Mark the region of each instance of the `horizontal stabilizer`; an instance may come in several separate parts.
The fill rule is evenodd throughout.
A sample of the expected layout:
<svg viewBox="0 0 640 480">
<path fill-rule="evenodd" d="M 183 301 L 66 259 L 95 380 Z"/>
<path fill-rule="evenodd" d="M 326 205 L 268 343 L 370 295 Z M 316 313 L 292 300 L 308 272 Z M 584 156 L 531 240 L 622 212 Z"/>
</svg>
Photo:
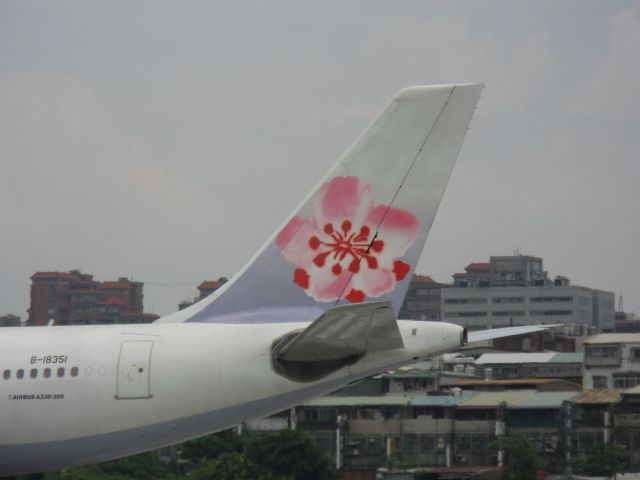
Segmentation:
<svg viewBox="0 0 640 480">
<path fill-rule="evenodd" d="M 321 315 L 308 327 L 300 332 L 294 332 L 279 339 L 272 348 L 272 358 L 277 371 L 290 378 L 300 381 L 311 381 L 326 375 L 344 366 L 353 364 L 367 353 L 402 348 L 404 344 L 390 302 L 387 301 L 338 306 L 330 309 Z"/>
<path fill-rule="evenodd" d="M 468 332 L 468 342 L 470 343 L 504 337 L 536 332 L 555 327 L 562 326 L 562 324 L 553 324 L 549 325 L 518 326 L 477 331 Z"/>
</svg>

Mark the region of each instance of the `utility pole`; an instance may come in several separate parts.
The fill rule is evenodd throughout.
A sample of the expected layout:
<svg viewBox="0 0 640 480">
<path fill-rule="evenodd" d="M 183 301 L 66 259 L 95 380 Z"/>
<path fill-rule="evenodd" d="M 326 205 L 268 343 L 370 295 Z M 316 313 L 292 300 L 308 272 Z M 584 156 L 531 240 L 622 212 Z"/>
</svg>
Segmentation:
<svg viewBox="0 0 640 480">
<path fill-rule="evenodd" d="M 565 443 L 565 480 L 572 480 L 572 460 L 571 456 L 572 442 L 572 405 L 570 401 L 564 401 L 562 407 L 563 417 L 563 426 Z"/>
</svg>

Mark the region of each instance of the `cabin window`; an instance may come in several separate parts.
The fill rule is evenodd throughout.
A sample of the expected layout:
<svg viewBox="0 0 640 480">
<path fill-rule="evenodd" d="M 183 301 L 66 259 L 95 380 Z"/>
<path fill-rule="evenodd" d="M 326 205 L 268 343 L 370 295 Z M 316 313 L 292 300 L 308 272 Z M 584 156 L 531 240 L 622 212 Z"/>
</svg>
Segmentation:
<svg viewBox="0 0 640 480">
<path fill-rule="evenodd" d="M 38 374 L 38 370 L 34 368 L 30 370 L 30 377 L 33 379 L 37 378 Z"/>
<path fill-rule="evenodd" d="M 63 377 L 65 373 L 65 369 L 63 367 L 59 367 L 57 370 L 57 376 L 59 377 Z"/>
<path fill-rule="evenodd" d="M 77 377 L 78 375 L 79 370 L 78 367 L 72 367 L 70 371 L 72 377 Z"/>
<path fill-rule="evenodd" d="M 49 378 L 51 375 L 51 369 L 49 368 L 45 368 L 43 372 L 43 376 L 46 378 Z"/>
<path fill-rule="evenodd" d="M 3 373 L 3 377 L 5 380 L 9 380 L 11 377 L 11 371 L 9 369 L 5 369 Z"/>
<path fill-rule="evenodd" d="M 24 376 L 24 370 L 22 369 L 18 369 L 16 373 L 16 377 L 19 379 L 22 379 Z"/>
</svg>

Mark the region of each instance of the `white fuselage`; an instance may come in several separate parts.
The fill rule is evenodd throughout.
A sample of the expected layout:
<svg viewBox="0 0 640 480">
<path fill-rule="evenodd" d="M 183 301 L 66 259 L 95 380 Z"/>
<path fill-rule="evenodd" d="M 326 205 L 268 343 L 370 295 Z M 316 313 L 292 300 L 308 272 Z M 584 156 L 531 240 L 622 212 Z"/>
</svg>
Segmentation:
<svg viewBox="0 0 640 480">
<path fill-rule="evenodd" d="M 271 361 L 272 342 L 285 333 L 306 327 L 308 323 L 244 324 L 191 323 L 138 325 L 9 328 L 0 330 L 0 476 L 30 473 L 100 461 L 167 445 L 234 426 L 242 421 L 275 413 L 359 379 L 433 353 L 452 349 L 460 345 L 461 327 L 439 322 L 398 321 L 405 348 L 367 355 L 353 365 L 341 369 L 318 381 L 302 383 L 286 379 L 273 371 Z"/>
</svg>

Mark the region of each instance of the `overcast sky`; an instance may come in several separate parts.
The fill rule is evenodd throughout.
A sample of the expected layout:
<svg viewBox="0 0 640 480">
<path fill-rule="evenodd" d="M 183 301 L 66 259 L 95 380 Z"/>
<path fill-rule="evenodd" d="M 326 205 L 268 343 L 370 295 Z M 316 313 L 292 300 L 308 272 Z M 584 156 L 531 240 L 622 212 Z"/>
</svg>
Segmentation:
<svg viewBox="0 0 640 480">
<path fill-rule="evenodd" d="M 471 262 L 518 251 L 542 257 L 550 275 L 566 275 L 576 284 L 623 293 L 625 310 L 640 310 L 640 28 L 640 2 L 569 1 L 483 2 L 368 1 L 364 2 L 166 2 L 0 1 L 0 312 L 27 316 L 30 277 L 35 271 L 81 269 L 101 280 L 124 276 L 145 282 L 145 308 L 161 315 L 173 312 L 181 299 L 192 297 L 199 282 L 236 272 L 395 93 L 406 85 L 482 81 L 487 85 L 417 270 L 444 282 Z"/>
</svg>

